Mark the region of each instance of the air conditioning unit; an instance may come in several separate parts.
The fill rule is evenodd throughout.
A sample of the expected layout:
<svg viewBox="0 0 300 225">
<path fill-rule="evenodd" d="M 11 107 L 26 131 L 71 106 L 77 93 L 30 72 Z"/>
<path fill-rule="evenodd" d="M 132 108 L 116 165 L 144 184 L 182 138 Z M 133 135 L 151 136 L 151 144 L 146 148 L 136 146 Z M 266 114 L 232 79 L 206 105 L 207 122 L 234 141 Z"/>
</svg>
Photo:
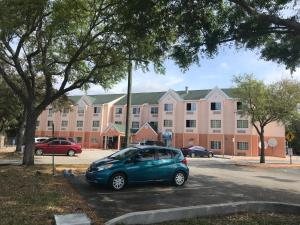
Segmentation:
<svg viewBox="0 0 300 225">
<path fill-rule="evenodd" d="M 221 130 L 213 130 L 213 133 L 221 133 Z"/>
<path fill-rule="evenodd" d="M 246 131 L 244 130 L 237 130 L 237 133 L 246 133 Z"/>
</svg>

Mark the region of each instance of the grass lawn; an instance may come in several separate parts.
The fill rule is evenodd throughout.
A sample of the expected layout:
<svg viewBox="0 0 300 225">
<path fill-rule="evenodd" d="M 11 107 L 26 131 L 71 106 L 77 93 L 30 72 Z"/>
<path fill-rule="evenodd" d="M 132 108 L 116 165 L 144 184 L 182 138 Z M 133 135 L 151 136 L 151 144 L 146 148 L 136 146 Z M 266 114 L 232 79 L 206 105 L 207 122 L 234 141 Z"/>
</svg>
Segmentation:
<svg viewBox="0 0 300 225">
<path fill-rule="evenodd" d="M 51 174 L 51 165 L 40 165 L 31 167 L 19 166 L 0 166 L 0 225 L 48 225 L 53 224 L 53 215 L 80 212 L 85 212 L 92 220 L 94 224 L 98 225 L 103 224 L 101 218 L 97 217 L 93 209 L 91 209 L 75 191 L 63 176 L 58 172 L 60 175 L 53 177 Z M 57 170 L 62 170 L 64 166 L 57 166 Z M 87 166 L 81 165 L 82 169 Z"/>
<path fill-rule="evenodd" d="M 215 217 L 207 218 L 198 218 L 192 219 L 173 222 L 167 222 L 156 224 L 154 225 L 300 225 L 300 215 L 278 214 L 265 213 L 267 214 L 240 214 L 224 216 Z"/>
</svg>

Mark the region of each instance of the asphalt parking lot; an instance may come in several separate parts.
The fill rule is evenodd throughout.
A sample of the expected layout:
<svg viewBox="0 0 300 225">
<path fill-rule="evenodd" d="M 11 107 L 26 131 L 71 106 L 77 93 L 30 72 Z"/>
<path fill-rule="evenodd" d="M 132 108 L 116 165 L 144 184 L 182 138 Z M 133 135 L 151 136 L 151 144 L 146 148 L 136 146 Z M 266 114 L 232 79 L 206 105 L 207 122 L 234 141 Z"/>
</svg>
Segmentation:
<svg viewBox="0 0 300 225">
<path fill-rule="evenodd" d="M 270 201 L 296 203 L 300 204 L 300 168 L 254 168 L 242 166 L 237 166 L 225 160 L 215 159 L 189 159 L 190 176 L 184 187 L 177 187 L 167 184 L 161 184 L 139 185 L 130 186 L 120 192 L 115 192 L 103 187 L 90 186 L 85 180 L 83 174 L 69 178 L 74 187 L 87 201 L 90 206 L 96 209 L 97 213 L 106 221 L 113 218 L 130 212 L 157 209 L 209 204 L 220 203 L 225 203 L 237 201 Z"/>
</svg>

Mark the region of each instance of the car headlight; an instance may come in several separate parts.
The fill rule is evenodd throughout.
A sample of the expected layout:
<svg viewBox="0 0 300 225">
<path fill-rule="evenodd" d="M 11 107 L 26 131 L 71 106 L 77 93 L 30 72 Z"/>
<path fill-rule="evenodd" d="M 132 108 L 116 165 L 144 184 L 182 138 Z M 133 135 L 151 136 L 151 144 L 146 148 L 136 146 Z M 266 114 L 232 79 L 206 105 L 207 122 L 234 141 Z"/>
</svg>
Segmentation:
<svg viewBox="0 0 300 225">
<path fill-rule="evenodd" d="M 113 165 L 114 164 L 108 164 L 104 165 L 97 167 L 97 171 L 100 171 L 111 168 Z"/>
</svg>

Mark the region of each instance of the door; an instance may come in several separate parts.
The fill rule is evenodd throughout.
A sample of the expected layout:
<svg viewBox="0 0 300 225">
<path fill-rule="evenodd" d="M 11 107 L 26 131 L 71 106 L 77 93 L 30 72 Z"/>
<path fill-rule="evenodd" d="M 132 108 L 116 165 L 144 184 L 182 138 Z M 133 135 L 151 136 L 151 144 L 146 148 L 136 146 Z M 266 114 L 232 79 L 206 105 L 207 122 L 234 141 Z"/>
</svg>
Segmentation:
<svg viewBox="0 0 300 225">
<path fill-rule="evenodd" d="M 157 180 L 168 180 L 172 179 L 176 166 L 174 162 L 174 157 L 173 159 L 172 151 L 168 149 L 163 149 L 163 148 L 157 150 L 157 158 L 159 159 L 154 162 L 155 166 L 154 169 L 154 173 L 156 177 Z"/>
<path fill-rule="evenodd" d="M 47 147 L 47 151 L 44 153 L 50 154 L 54 153 L 55 154 L 62 154 L 60 153 L 61 149 L 60 140 L 56 140 L 49 142 L 49 143 Z"/>
<path fill-rule="evenodd" d="M 65 140 L 61 140 L 60 146 L 61 145 L 59 149 L 60 150 L 59 154 L 67 154 L 68 150 L 72 149 L 71 142 Z"/>
<path fill-rule="evenodd" d="M 155 179 L 153 167 L 154 169 L 155 165 L 154 163 L 155 159 L 155 149 L 151 148 L 146 148 L 148 149 L 139 150 L 137 154 L 135 156 L 133 161 L 129 163 L 126 164 L 126 169 L 128 176 L 129 181 L 136 182 L 145 182 L 150 181 Z"/>
</svg>

